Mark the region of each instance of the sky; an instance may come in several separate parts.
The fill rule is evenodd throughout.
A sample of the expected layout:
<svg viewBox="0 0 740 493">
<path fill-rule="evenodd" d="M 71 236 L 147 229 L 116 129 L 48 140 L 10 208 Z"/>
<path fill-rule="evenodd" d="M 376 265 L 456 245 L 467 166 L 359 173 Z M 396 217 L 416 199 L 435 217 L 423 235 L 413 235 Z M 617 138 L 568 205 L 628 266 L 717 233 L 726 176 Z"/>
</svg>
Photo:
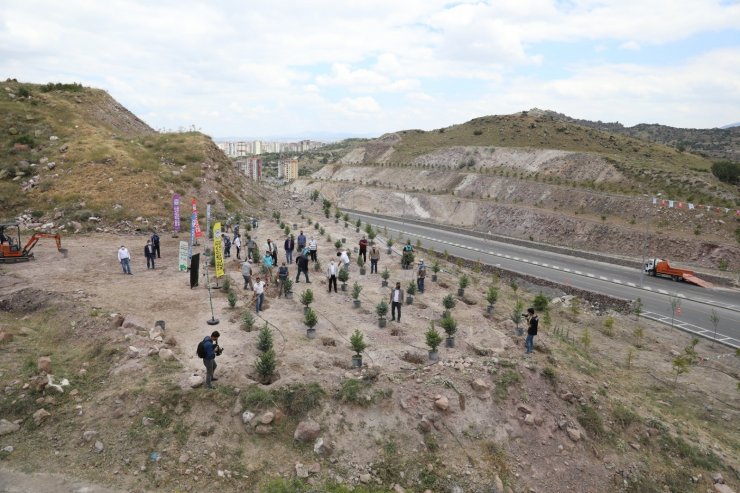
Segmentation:
<svg viewBox="0 0 740 493">
<path fill-rule="evenodd" d="M 626 125 L 657 123 L 680 127 L 709 128 L 740 121 L 740 0 L 510 0 L 466 1 L 444 0 L 303 1 L 73 0 L 0 0 L 0 77 L 35 83 L 76 82 L 103 89 L 155 129 L 174 130 L 194 127 L 214 137 L 300 136 L 321 133 L 371 136 L 403 129 L 437 129 L 485 115 L 513 113 L 538 107 L 589 120 L 618 121 Z"/>
</svg>

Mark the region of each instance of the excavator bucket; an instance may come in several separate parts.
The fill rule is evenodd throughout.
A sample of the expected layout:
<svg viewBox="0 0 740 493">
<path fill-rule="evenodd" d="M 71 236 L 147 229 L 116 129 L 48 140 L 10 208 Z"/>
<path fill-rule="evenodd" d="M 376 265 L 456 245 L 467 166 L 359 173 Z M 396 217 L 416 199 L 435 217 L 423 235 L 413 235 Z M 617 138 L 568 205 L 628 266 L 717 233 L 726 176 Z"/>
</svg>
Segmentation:
<svg viewBox="0 0 740 493">
<path fill-rule="evenodd" d="M 705 281 L 693 275 L 684 274 L 683 277 L 684 281 L 701 287 L 708 288 L 712 288 L 713 284 L 707 281 Z"/>
</svg>

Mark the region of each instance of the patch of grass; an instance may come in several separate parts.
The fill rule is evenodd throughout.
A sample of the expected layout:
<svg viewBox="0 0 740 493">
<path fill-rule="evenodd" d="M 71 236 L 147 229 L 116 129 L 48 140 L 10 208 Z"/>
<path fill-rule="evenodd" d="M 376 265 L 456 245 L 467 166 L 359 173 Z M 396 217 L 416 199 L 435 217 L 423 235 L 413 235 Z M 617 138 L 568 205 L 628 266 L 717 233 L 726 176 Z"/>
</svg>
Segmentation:
<svg viewBox="0 0 740 493">
<path fill-rule="evenodd" d="M 587 433 L 592 437 L 601 437 L 605 435 L 606 431 L 604 428 L 602 419 L 599 413 L 592 407 L 588 405 L 580 405 L 579 413 L 577 417 L 578 421 Z"/>
<path fill-rule="evenodd" d="M 499 476 L 504 482 L 508 481 L 511 475 L 511 469 L 508 455 L 503 446 L 495 442 L 491 441 L 484 444 L 483 456 L 487 462 L 491 464 L 492 469 L 497 472 Z"/>
<path fill-rule="evenodd" d="M 545 367 L 541 372 L 541 375 L 553 385 L 555 385 L 557 381 L 557 377 L 556 372 L 553 368 L 549 367 Z"/>
<path fill-rule="evenodd" d="M 502 400 L 507 397 L 509 388 L 512 385 L 521 383 L 521 376 L 518 372 L 511 370 L 507 370 L 503 372 L 500 378 L 496 383 L 494 392 L 497 399 Z"/>
<path fill-rule="evenodd" d="M 289 480 L 280 478 L 281 479 L 273 479 L 264 484 L 260 487 L 259 491 L 263 493 L 391 493 L 391 490 L 382 488 L 370 487 L 363 485 L 351 486 L 339 485 L 335 483 L 313 484 L 306 483 L 298 479 Z"/>
<path fill-rule="evenodd" d="M 630 425 L 639 421 L 639 416 L 631 409 L 620 402 L 617 402 L 612 409 L 612 413 L 615 423 L 619 425 L 621 428 L 626 429 L 630 427 Z"/>
<path fill-rule="evenodd" d="M 308 412 L 318 406 L 325 392 L 318 383 L 309 383 L 305 384 L 295 384 L 274 389 L 266 390 L 256 385 L 246 388 L 242 393 L 242 404 L 251 411 L 279 407 L 288 416 L 298 418 L 305 416 Z"/>
<path fill-rule="evenodd" d="M 372 403 L 372 396 L 367 392 L 372 385 L 371 381 L 354 379 L 345 379 L 342 383 L 336 394 L 335 398 L 341 402 L 353 404 L 355 405 L 366 406 Z"/>
<path fill-rule="evenodd" d="M 715 470 L 722 467 L 722 462 L 712 451 L 704 451 L 679 437 L 673 437 L 669 432 L 665 432 L 660 435 L 659 444 L 661 451 L 669 457 L 678 457 L 687 461 L 693 466 L 708 470 Z"/>
</svg>

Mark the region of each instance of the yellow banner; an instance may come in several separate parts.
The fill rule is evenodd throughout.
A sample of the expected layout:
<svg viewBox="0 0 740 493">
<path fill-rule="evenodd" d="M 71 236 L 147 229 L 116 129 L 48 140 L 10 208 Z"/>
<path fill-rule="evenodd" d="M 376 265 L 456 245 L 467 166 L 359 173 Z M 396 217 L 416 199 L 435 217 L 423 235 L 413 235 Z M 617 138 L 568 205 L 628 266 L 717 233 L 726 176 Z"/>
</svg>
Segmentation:
<svg viewBox="0 0 740 493">
<path fill-rule="evenodd" d="M 224 261 L 221 231 L 221 226 L 220 222 L 216 222 L 213 227 L 213 245 L 215 264 L 215 273 L 217 278 L 223 276 L 225 272 L 224 269 Z"/>
</svg>

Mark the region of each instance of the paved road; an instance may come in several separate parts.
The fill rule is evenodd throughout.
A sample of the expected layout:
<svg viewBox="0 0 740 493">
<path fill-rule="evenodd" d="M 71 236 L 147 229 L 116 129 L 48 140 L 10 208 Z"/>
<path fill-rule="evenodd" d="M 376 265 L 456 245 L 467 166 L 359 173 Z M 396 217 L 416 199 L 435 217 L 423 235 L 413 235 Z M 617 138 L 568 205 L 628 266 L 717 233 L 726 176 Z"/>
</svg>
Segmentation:
<svg viewBox="0 0 740 493">
<path fill-rule="evenodd" d="M 642 277 L 638 269 L 590 260 L 494 241 L 436 228 L 431 224 L 427 226 L 379 217 L 364 213 L 349 213 L 354 217 L 386 229 L 396 238 L 399 232 L 412 239 L 420 238 L 425 247 L 432 247 L 439 252 L 446 250 L 453 255 L 501 267 L 505 269 L 535 276 L 563 284 L 630 300 L 641 298 L 645 311 L 644 316 L 670 325 L 672 314 L 672 300 L 679 300 L 674 320 L 674 325 L 679 328 L 712 339 L 714 335 L 714 327 L 710 320 L 713 309 L 719 317 L 717 328 L 717 340 L 732 347 L 740 347 L 740 292 L 732 289 L 718 288 L 708 290 L 700 287 L 646 275 Z"/>
</svg>

